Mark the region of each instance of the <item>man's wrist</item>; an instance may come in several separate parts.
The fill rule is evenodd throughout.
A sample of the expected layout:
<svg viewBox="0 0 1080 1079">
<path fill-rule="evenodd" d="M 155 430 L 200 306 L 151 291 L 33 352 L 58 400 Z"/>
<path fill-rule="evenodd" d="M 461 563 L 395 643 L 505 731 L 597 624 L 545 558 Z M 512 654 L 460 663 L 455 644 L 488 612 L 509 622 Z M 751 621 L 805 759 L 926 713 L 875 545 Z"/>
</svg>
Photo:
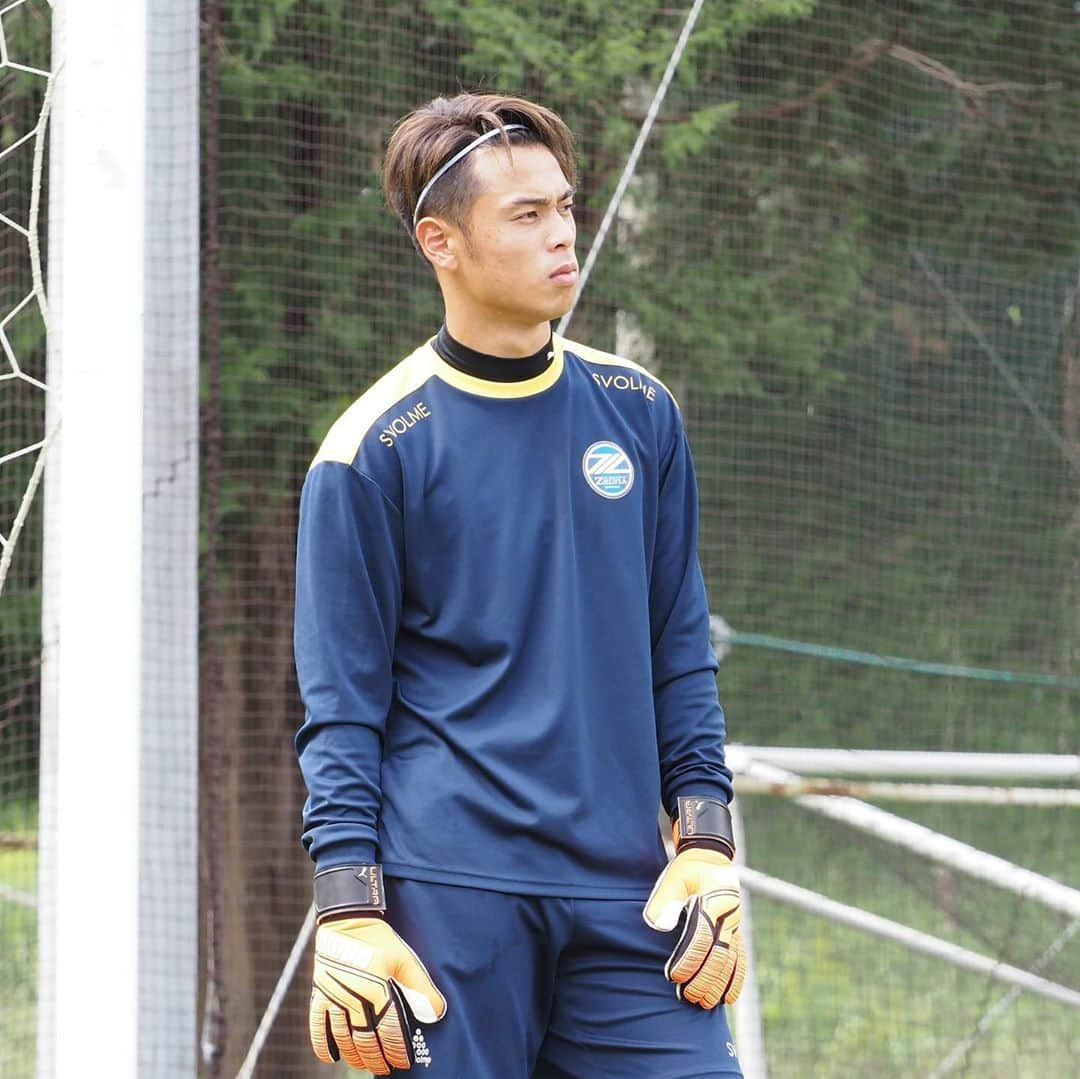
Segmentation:
<svg viewBox="0 0 1080 1079">
<path fill-rule="evenodd" d="M 386 911 L 385 894 L 381 866 L 376 864 L 338 866 L 318 871 L 314 875 L 314 896 L 317 923 L 344 915 L 383 917 Z"/>
<path fill-rule="evenodd" d="M 677 853 L 688 849 L 712 849 L 734 860 L 735 846 L 731 814 L 727 804 L 717 798 L 707 797 L 678 797 L 677 802 L 677 817 L 674 823 L 675 843 Z"/>
</svg>

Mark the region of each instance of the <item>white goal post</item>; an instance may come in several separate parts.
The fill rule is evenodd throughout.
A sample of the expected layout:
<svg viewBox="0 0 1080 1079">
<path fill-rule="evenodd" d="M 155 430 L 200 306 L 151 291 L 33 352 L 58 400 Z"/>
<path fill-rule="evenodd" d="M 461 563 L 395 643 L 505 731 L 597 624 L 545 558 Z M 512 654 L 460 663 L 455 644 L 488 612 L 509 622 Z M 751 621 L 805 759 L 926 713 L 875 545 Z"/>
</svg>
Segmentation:
<svg viewBox="0 0 1080 1079">
<path fill-rule="evenodd" d="M 198 132 L 198 3 L 192 0 L 56 0 L 53 11 L 54 99 L 49 191 L 49 427 L 58 431 L 46 461 L 39 879 L 38 1076 L 64 1078 L 103 1068 L 115 1079 L 196 1075 L 197 918 Z"/>
</svg>

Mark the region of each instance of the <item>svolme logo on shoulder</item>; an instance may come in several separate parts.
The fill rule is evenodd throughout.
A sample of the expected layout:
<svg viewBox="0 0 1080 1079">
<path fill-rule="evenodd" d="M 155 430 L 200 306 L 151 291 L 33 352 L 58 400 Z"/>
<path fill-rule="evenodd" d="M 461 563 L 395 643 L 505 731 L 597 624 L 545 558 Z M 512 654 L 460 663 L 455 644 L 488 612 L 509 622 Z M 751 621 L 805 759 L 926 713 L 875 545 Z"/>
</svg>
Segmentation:
<svg viewBox="0 0 1080 1079">
<path fill-rule="evenodd" d="M 634 480 L 634 469 L 631 460 L 622 448 L 612 441 L 598 441 L 589 446 L 583 457 L 582 466 L 585 479 L 594 492 L 607 499 L 618 499 L 624 497 L 631 490 Z"/>
</svg>

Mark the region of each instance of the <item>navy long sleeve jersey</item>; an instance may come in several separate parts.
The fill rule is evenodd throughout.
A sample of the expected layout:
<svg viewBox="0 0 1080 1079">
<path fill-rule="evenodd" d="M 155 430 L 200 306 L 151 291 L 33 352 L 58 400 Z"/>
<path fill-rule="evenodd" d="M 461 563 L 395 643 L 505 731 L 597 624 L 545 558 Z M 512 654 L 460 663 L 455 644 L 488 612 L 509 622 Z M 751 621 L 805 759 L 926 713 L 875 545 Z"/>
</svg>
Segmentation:
<svg viewBox="0 0 1080 1079">
<path fill-rule="evenodd" d="M 724 764 L 724 717 L 718 702 L 705 591 L 697 554 L 697 493 L 692 461 L 678 408 L 663 384 L 634 364 L 555 336 L 551 363 L 539 375 L 514 383 L 484 381 L 445 363 L 428 342 L 380 379 L 332 427 L 307 475 L 301 500 L 296 589 L 295 657 L 307 717 L 295 740 L 308 791 L 302 840 L 319 867 L 381 861 L 388 875 L 518 893 L 625 899 L 646 895 L 665 860 L 656 816 L 661 800 L 671 814 L 678 795 L 731 796 L 731 774 Z"/>
</svg>

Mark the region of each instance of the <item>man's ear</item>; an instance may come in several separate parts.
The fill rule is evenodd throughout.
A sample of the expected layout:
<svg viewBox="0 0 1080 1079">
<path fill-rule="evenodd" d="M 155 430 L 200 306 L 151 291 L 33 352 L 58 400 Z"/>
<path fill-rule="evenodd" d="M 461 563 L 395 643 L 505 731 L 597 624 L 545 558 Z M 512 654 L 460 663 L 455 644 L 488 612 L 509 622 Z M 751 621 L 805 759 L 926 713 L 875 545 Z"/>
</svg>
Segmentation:
<svg viewBox="0 0 1080 1079">
<path fill-rule="evenodd" d="M 416 226 L 415 235 L 422 253 L 436 269 L 453 269 L 456 265 L 456 256 L 455 229 L 442 220 L 434 217 L 423 217 Z"/>
</svg>

